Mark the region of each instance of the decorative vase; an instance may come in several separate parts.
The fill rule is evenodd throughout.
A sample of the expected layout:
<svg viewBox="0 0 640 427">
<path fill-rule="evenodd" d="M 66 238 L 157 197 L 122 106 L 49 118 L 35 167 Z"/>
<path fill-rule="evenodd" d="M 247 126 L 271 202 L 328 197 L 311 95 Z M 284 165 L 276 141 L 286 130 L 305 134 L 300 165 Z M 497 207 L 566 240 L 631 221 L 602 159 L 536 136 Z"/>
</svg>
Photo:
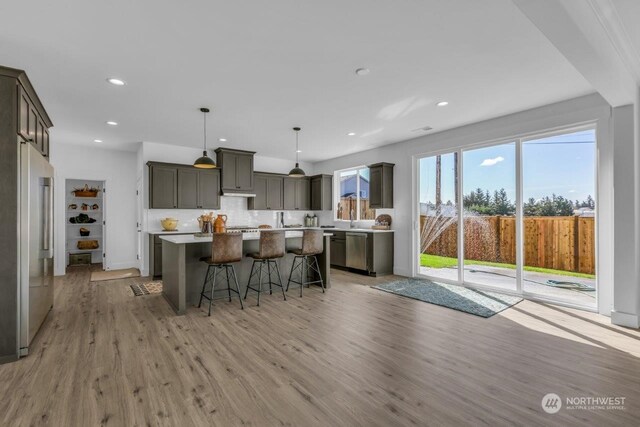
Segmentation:
<svg viewBox="0 0 640 427">
<path fill-rule="evenodd" d="M 227 216 L 223 214 L 219 214 L 216 218 L 213 225 L 214 227 L 214 232 L 217 233 L 222 233 L 226 232 L 226 228 Z"/>
</svg>

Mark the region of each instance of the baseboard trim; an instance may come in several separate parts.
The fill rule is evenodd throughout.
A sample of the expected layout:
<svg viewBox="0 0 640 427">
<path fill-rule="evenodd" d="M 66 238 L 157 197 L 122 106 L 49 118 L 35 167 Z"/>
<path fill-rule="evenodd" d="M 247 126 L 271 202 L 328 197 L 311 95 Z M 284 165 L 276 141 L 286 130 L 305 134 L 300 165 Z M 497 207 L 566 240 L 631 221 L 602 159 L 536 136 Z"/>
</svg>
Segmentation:
<svg viewBox="0 0 640 427">
<path fill-rule="evenodd" d="M 626 313 L 618 311 L 612 310 L 611 313 L 611 320 L 612 324 L 636 329 L 640 328 L 640 318 L 638 315 Z"/>
<path fill-rule="evenodd" d="M 394 268 L 393 274 L 395 275 L 407 277 L 413 277 L 413 274 L 408 271 L 409 270 Z"/>
</svg>

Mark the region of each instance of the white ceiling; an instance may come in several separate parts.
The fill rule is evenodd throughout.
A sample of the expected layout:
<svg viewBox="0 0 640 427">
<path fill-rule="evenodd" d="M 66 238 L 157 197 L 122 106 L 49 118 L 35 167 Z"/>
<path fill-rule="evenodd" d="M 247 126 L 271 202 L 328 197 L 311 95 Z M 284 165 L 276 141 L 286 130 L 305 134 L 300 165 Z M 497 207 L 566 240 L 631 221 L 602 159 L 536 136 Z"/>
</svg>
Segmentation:
<svg viewBox="0 0 640 427">
<path fill-rule="evenodd" d="M 509 0 L 446 0 L 416 1 L 351 0 L 189 1 L 151 0 L 92 2 L 84 0 L 2 2 L 0 6 L 0 64 L 26 70 L 54 123 L 52 142 L 92 145 L 95 138 L 104 140 L 103 147 L 134 149 L 139 140 L 198 147 L 202 145 L 202 117 L 197 108 L 209 105 L 209 147 L 226 146 L 255 150 L 266 156 L 294 158 L 294 126 L 301 126 L 301 160 L 318 161 L 419 136 L 411 130 L 428 125 L 438 131 L 593 92 L 583 77 L 570 65 Z M 128 81 L 125 87 L 114 87 L 104 81 L 113 75 Z M 353 73 L 359 66 L 371 69 L 370 75 L 359 77 Z M 121 123 L 117 128 L 106 126 L 107 119 Z M 444 99 L 451 105 L 439 108 L 434 104 Z M 218 143 L 217 137 L 228 137 L 228 143 Z"/>
</svg>

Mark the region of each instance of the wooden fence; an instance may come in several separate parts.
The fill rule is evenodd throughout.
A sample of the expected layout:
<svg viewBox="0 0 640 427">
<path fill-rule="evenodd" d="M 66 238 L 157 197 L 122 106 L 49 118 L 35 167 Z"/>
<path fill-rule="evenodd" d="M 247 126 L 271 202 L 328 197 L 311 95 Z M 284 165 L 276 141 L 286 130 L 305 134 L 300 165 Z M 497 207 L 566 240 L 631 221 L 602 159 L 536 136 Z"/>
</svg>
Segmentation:
<svg viewBox="0 0 640 427">
<path fill-rule="evenodd" d="M 338 212 L 341 212 L 341 217 L 339 214 L 337 219 L 349 220 L 349 212 L 351 208 L 355 209 L 356 203 L 356 199 L 344 198 L 344 197 L 340 199 L 340 206 L 342 210 L 338 209 Z M 369 198 L 360 198 L 360 218 L 363 220 L 371 220 L 375 219 L 375 210 L 369 208 Z"/>
<path fill-rule="evenodd" d="M 595 225 L 593 217 L 567 216 L 569 217 L 524 217 L 524 258 L 526 266 L 538 267 L 591 274 L 595 274 Z M 464 253 L 465 259 L 516 264 L 516 234 L 514 217 L 490 216 L 474 216 L 464 218 Z M 423 252 L 430 254 L 449 257 L 457 257 L 457 221 L 447 227 Z M 427 219 L 426 215 L 421 215 L 421 230 L 424 230 L 424 224 Z M 424 240 L 430 236 L 423 236 Z"/>
</svg>

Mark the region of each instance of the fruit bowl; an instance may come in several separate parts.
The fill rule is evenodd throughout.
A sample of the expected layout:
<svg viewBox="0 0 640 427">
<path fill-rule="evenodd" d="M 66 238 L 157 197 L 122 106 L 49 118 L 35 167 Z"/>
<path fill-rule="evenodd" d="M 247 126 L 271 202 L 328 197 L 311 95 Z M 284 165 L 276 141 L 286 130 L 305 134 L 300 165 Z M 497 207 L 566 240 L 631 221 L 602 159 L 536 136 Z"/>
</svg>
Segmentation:
<svg viewBox="0 0 640 427">
<path fill-rule="evenodd" d="M 166 218 L 160 220 L 162 226 L 165 231 L 172 231 L 176 230 L 178 224 L 178 220 L 174 218 Z"/>
</svg>

